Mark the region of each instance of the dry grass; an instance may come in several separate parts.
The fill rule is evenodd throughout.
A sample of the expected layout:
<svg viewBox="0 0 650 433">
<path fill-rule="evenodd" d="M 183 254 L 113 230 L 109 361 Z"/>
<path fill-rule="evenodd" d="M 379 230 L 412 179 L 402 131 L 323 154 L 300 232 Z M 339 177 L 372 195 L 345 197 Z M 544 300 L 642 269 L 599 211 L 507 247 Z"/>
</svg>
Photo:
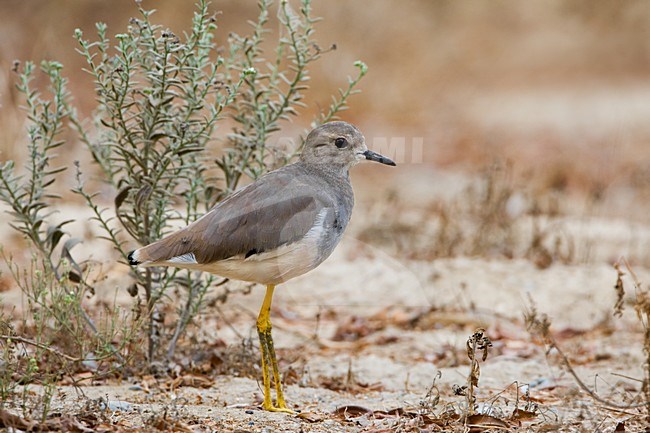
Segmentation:
<svg viewBox="0 0 650 433">
<path fill-rule="evenodd" d="M 517 183 L 513 178 L 511 165 L 495 163 L 483 170 L 479 179 L 471 183 L 459 194 L 449 200 L 441 199 L 426 205 L 418 210 L 410 209 L 401 202 L 397 195 L 391 195 L 388 202 L 378 210 L 375 216 L 358 234 L 359 240 L 381 246 L 396 256 L 409 259 L 430 261 L 439 258 L 465 256 L 500 258 L 504 259 L 523 258 L 529 259 L 540 268 L 546 268 L 553 263 L 576 263 L 574 239 L 567 235 L 562 222 L 554 222 L 563 212 L 554 194 L 533 189 Z"/>
</svg>

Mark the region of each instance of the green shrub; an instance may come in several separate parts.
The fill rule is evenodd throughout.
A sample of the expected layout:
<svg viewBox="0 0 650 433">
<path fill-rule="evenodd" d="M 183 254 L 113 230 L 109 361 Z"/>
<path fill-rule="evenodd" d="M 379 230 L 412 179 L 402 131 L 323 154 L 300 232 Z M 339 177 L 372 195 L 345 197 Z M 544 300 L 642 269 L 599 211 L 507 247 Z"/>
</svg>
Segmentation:
<svg viewBox="0 0 650 433">
<path fill-rule="evenodd" d="M 161 269 L 132 270 L 134 282 L 129 291 L 135 300 L 132 312 L 108 311 L 97 326 L 95 315 L 84 310 L 84 296 L 91 296 L 90 265 L 70 252 L 79 241 L 65 233 L 66 221 L 54 225 L 50 217 L 60 200 L 52 184 L 60 177 L 68 175 L 65 167 L 51 167 L 55 151 L 67 145 L 63 131 L 72 125 L 97 167 L 83 167 L 76 161 L 76 185 L 73 190 L 92 211 L 105 241 L 112 245 L 126 267 L 126 251 L 161 238 L 175 227 L 192 221 L 237 188 L 243 179 L 254 179 L 270 169 L 288 162 L 299 149 L 280 151 L 267 146 L 270 137 L 303 107 L 309 66 L 324 54 L 313 41 L 314 26 L 310 0 L 301 0 L 300 9 L 295 12 L 287 1 L 280 1 L 277 14 L 281 30 L 270 60 L 265 58 L 262 42 L 268 31 L 272 1 L 262 0 L 250 36 L 230 35 L 226 46 L 217 47 L 214 37 L 216 22 L 205 0 L 198 1 L 190 33 L 178 36 L 151 21 L 153 12 L 139 8 L 139 18 L 132 18 L 126 32 L 109 39 L 106 24 L 96 24 L 97 39 L 89 42 L 79 30 L 74 31 L 80 53 L 85 59 L 97 93 L 97 106 L 91 118 L 80 118 L 71 102 L 61 64 L 50 61 L 41 63 L 41 71 L 50 79 L 47 97 L 34 88 L 35 66 L 31 63 L 17 64 L 18 88 L 24 96 L 29 123 L 28 134 L 29 156 L 25 173 L 18 174 L 12 161 L 6 162 L 0 170 L 0 198 L 11 207 L 12 226 L 26 237 L 34 253 L 30 268 L 20 267 L 9 255 L 4 254 L 15 279 L 29 302 L 20 338 L 16 329 L 1 334 L 0 343 L 8 358 L 17 344 L 34 348 L 45 360 L 55 358 L 48 373 L 73 372 L 77 364 L 99 361 L 123 374 L 134 359 L 147 358 L 149 366 L 173 355 L 178 339 L 204 303 L 205 292 L 218 278 L 196 272 Z M 157 315 L 171 287 L 181 285 L 185 290 L 174 329 L 163 329 Z M 364 64 L 357 61 L 358 74 L 334 98 L 329 108 L 314 120 L 314 124 L 328 121 L 346 108 L 346 102 L 367 70 Z M 107 206 L 85 181 L 85 172 L 95 173 L 114 190 L 113 206 Z M 208 144 L 219 137 L 225 150 L 216 160 L 206 152 Z M 36 371 L 25 362 L 15 364 L 14 377 Z M 219 122 L 227 118 L 234 127 L 229 134 L 216 132 Z M 11 388 L 0 384 L 2 390 Z"/>
</svg>

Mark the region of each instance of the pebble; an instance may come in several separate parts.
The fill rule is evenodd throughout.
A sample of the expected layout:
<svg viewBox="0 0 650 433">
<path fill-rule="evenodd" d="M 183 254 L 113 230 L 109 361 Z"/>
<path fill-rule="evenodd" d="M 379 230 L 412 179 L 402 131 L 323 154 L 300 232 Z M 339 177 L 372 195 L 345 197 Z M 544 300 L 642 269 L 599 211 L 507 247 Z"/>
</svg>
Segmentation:
<svg viewBox="0 0 650 433">
<path fill-rule="evenodd" d="M 132 406 L 128 402 L 116 400 L 109 400 L 107 404 L 109 410 L 114 411 L 118 411 L 129 412 L 132 410 Z M 100 406 L 103 409 L 105 409 L 105 406 L 103 402 Z"/>
</svg>

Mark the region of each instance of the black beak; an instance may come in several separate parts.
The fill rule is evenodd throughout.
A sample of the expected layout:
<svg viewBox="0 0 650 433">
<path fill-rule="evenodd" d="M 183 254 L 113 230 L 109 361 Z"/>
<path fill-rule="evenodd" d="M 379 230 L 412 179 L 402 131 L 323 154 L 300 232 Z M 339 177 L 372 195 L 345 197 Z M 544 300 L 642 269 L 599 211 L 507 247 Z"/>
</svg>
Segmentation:
<svg viewBox="0 0 650 433">
<path fill-rule="evenodd" d="M 370 150 L 366 150 L 363 154 L 367 160 L 375 161 L 383 164 L 392 166 L 396 166 L 396 163 L 390 159 Z"/>
</svg>

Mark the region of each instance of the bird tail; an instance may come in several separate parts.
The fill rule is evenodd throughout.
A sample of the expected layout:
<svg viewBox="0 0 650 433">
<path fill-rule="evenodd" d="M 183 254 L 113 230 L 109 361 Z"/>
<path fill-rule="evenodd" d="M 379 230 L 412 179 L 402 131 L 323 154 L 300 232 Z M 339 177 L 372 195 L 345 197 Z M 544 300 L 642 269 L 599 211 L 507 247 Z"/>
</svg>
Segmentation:
<svg viewBox="0 0 650 433">
<path fill-rule="evenodd" d="M 187 263 L 196 262 L 193 254 L 190 250 L 191 241 L 190 243 L 182 231 L 173 234 L 158 241 L 130 252 L 127 257 L 130 265 L 147 267 L 151 266 L 170 265 L 178 263 Z"/>
<path fill-rule="evenodd" d="M 147 266 L 151 261 L 146 253 L 146 248 L 148 247 L 144 247 L 139 249 L 134 250 L 128 253 L 128 261 L 131 266 L 136 266 L 140 265 Z"/>
</svg>

